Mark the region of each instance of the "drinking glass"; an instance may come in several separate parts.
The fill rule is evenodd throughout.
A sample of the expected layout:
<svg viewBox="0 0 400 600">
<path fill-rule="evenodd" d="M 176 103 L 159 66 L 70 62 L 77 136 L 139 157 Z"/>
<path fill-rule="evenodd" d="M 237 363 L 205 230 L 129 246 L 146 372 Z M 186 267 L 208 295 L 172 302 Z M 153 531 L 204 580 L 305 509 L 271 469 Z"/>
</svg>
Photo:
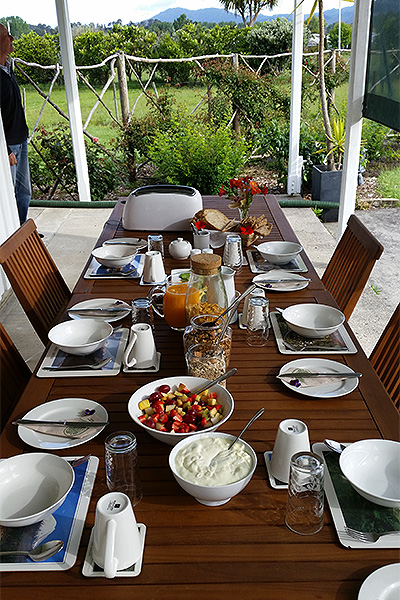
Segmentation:
<svg viewBox="0 0 400 600">
<path fill-rule="evenodd" d="M 264 346 L 267 344 L 269 332 L 269 323 L 268 319 L 269 307 L 269 303 L 268 299 L 261 297 L 250 297 L 249 299 L 247 313 L 247 330 L 246 341 L 249 346 L 259 347 Z"/>
<path fill-rule="evenodd" d="M 286 511 L 285 524 L 294 532 L 303 535 L 311 535 L 320 531 L 323 525 L 324 491 L 324 465 L 322 459 L 317 455 L 311 452 L 298 452 L 292 456 L 290 463 L 290 470 Z"/>
<path fill-rule="evenodd" d="M 120 431 L 110 434 L 105 441 L 105 455 L 106 477 L 107 486 L 110 491 L 116 491 L 125 493 L 130 499 L 133 507 L 139 503 L 143 496 L 138 471 L 138 459 L 137 442 L 134 434 L 127 431 Z"/>
<path fill-rule="evenodd" d="M 164 248 L 163 237 L 160 233 L 156 235 L 148 235 L 148 251 L 159 251 L 161 254 L 163 259 L 164 257 Z"/>
<path fill-rule="evenodd" d="M 149 294 L 154 310 L 160 317 L 164 318 L 168 325 L 173 329 L 179 331 L 183 331 L 186 325 L 185 304 L 188 282 L 180 282 L 170 275 L 166 279 L 165 283 L 160 285 L 155 286 L 150 290 Z M 198 292 L 194 291 L 194 299 L 196 300 L 198 296 Z"/>
<path fill-rule="evenodd" d="M 139 297 L 132 300 L 131 304 L 132 310 L 132 325 L 139 323 L 144 323 L 149 324 L 154 329 L 154 320 L 152 304 L 151 299 L 147 297 Z"/>
<path fill-rule="evenodd" d="M 226 238 L 223 255 L 223 263 L 224 265 L 232 268 L 238 272 L 241 268 L 243 263 L 243 259 L 242 244 L 240 235 L 236 234 L 229 234 Z"/>
</svg>

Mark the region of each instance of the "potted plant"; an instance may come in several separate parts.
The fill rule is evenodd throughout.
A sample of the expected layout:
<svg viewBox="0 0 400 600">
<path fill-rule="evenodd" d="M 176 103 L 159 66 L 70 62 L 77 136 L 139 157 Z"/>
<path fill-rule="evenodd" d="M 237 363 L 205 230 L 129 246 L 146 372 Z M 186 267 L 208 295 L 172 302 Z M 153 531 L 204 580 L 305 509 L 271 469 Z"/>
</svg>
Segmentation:
<svg viewBox="0 0 400 600">
<path fill-rule="evenodd" d="M 334 118 L 333 125 L 329 139 L 330 145 L 329 151 L 326 155 L 327 164 L 317 165 L 313 165 L 312 180 L 312 199 L 327 202 L 339 202 L 342 173 L 342 159 L 344 151 L 345 135 L 345 122 L 343 118 Z M 317 151 L 325 153 L 325 149 Z"/>
</svg>

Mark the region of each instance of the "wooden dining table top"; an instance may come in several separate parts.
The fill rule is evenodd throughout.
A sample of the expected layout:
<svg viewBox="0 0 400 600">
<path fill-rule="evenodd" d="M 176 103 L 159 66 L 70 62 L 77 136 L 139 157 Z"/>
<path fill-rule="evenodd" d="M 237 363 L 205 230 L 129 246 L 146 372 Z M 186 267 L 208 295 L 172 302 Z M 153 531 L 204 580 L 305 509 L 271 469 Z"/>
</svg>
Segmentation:
<svg viewBox="0 0 400 600">
<path fill-rule="evenodd" d="M 100 403 L 108 410 L 110 423 L 98 436 L 78 448 L 78 453 L 99 456 L 100 462 L 76 562 L 70 570 L 49 572 L 1 572 L 1 598 L 39 600 L 44 598 L 114 600 L 133 598 L 140 600 L 236 599 L 269 600 L 355 600 L 363 580 L 376 569 L 400 560 L 399 550 L 374 548 L 348 549 L 340 544 L 327 502 L 324 513 L 324 526 L 320 532 L 311 536 L 296 535 L 284 525 L 287 490 L 272 489 L 269 484 L 263 454 L 272 450 L 279 422 L 288 418 L 300 419 L 308 425 L 311 444 L 330 438 L 346 443 L 369 438 L 399 439 L 400 425 L 399 415 L 348 324 L 346 328 L 358 351 L 354 354 L 323 355 L 363 374 L 356 389 L 345 396 L 328 399 L 308 398 L 286 388 L 275 376 L 283 365 L 298 356 L 280 354 L 272 331 L 266 346 L 254 348 L 246 344 L 246 333 L 233 323 L 233 339 L 230 366 L 238 369 L 227 385 L 236 402 L 233 414 L 220 430 L 237 435 L 249 418 L 262 406 L 266 411 L 244 435 L 257 454 L 258 462 L 254 476 L 242 492 L 220 508 L 203 506 L 179 487 L 169 470 L 168 457 L 171 447 L 156 440 L 132 421 L 126 408 L 132 392 L 152 380 L 186 373 L 181 333 L 171 330 L 160 317 L 156 317 L 154 334 L 161 361 L 159 372 L 152 375 L 121 372 L 113 377 L 37 378 L 34 372 L 1 437 L 1 458 L 36 450 L 23 443 L 11 422 L 39 404 L 61 398 L 88 398 Z M 147 527 L 142 569 L 139 577 L 107 579 L 83 577 L 82 569 L 98 499 L 108 491 L 105 484 L 104 441 L 109 432 L 132 430 L 138 439 L 139 471 L 143 486 L 143 499 L 135 508 L 136 519 Z M 111 297 L 130 302 L 133 298 L 147 295 L 149 287 L 139 286 L 139 279 L 83 279 L 89 260 L 73 291 L 70 305 L 94 297 Z M 311 282 L 305 289 L 294 292 L 269 292 L 270 311 L 303 302 L 336 305 L 303 250 L 302 254 Z M 298 241 L 275 196 L 256 196 L 250 212 L 255 215 L 264 213 L 273 225 L 268 240 Z M 110 237 L 144 237 L 156 231 L 127 231 L 122 228 L 123 201 L 119 200 L 106 223 L 96 246 Z M 189 260 L 175 261 L 168 255 L 168 244 L 179 235 L 191 241 L 191 232 L 164 231 L 165 269 L 189 267 Z M 203 206 L 217 208 L 233 219 L 234 211 L 227 208 L 227 200 L 214 196 L 204 196 Z M 236 290 L 242 291 L 250 285 L 253 275 L 245 265 L 235 277 Z M 71 456 L 71 449 L 55 452 L 63 456 Z M 129 327 L 129 318 L 123 323 Z"/>
</svg>

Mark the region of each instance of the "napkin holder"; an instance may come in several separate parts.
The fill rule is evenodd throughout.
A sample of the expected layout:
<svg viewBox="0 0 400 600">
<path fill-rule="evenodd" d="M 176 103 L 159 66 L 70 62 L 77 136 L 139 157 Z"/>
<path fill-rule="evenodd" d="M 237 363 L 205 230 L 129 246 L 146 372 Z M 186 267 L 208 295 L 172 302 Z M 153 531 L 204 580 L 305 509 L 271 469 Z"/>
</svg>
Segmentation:
<svg viewBox="0 0 400 600">
<path fill-rule="evenodd" d="M 163 231 L 174 230 L 181 231 L 190 229 L 190 221 L 195 213 L 203 208 L 202 196 L 196 189 L 188 186 L 174 185 L 155 185 L 141 187 L 133 191 L 127 199 L 123 210 L 122 223 L 124 229 L 131 230 Z"/>
</svg>

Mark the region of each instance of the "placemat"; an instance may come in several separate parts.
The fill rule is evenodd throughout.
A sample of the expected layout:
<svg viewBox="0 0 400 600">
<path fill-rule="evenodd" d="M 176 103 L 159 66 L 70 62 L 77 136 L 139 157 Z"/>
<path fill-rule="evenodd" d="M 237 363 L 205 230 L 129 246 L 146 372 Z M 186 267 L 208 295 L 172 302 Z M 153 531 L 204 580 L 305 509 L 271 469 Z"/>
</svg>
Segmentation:
<svg viewBox="0 0 400 600">
<path fill-rule="evenodd" d="M 281 315 L 277 312 L 270 312 L 270 320 L 277 344 L 279 352 L 283 354 L 300 354 L 304 355 L 311 354 L 354 354 L 358 352 L 343 324 L 335 333 L 318 339 L 305 338 L 294 332 L 289 328 Z M 286 341 L 292 348 L 285 344 Z"/>
<path fill-rule="evenodd" d="M 12 557 L 0 557 L 0 571 L 49 571 L 70 569 L 75 563 L 91 496 L 99 461 L 97 457 L 91 456 L 88 461 L 74 468 L 75 480 L 72 488 L 62 505 L 48 518 L 38 523 L 25 527 L 13 528 L 0 526 L 0 550 L 28 550 L 50 540 L 61 540 L 65 543 L 63 549 L 58 553 L 45 561 L 39 562 L 34 562 L 27 557 L 20 556 Z M 74 456 L 65 460 L 72 460 L 78 457 Z"/>
<path fill-rule="evenodd" d="M 276 265 L 269 262 L 262 257 L 258 250 L 254 249 L 250 249 L 246 251 L 249 267 L 252 273 L 259 274 L 268 272 L 274 270 L 280 270 L 295 273 L 303 273 L 308 271 L 303 259 L 299 254 L 295 259 L 288 263 L 283 265 Z"/>
<path fill-rule="evenodd" d="M 122 328 L 114 331 L 103 347 L 90 355 L 82 356 L 69 355 L 59 349 L 52 343 L 37 372 L 37 377 L 44 378 L 73 377 L 84 377 L 115 376 L 120 372 L 124 350 L 128 339 L 129 332 L 129 328 Z M 46 370 L 45 367 L 61 365 L 70 366 L 78 366 L 84 364 L 94 364 L 99 361 L 107 358 L 111 358 L 110 362 L 100 369 L 82 368 L 67 370 Z"/>
<path fill-rule="evenodd" d="M 384 548 L 400 548 L 400 509 L 385 507 L 369 502 L 356 492 L 342 472 L 339 465 L 339 454 L 328 450 L 323 443 L 313 444 L 313 451 L 323 458 L 326 467 L 325 476 L 325 494 L 331 511 L 334 524 L 341 544 L 346 547 L 359 549 Z M 381 533 L 385 531 L 399 531 L 397 534 L 383 536 L 373 543 L 360 542 L 348 535 L 344 530 L 345 526 L 360 531 L 371 531 L 375 533 Z"/>
<path fill-rule="evenodd" d="M 132 279 L 141 277 L 144 265 L 144 254 L 137 254 L 131 264 L 126 265 L 120 269 L 109 268 L 101 265 L 94 257 L 84 275 L 84 279 Z"/>
</svg>

